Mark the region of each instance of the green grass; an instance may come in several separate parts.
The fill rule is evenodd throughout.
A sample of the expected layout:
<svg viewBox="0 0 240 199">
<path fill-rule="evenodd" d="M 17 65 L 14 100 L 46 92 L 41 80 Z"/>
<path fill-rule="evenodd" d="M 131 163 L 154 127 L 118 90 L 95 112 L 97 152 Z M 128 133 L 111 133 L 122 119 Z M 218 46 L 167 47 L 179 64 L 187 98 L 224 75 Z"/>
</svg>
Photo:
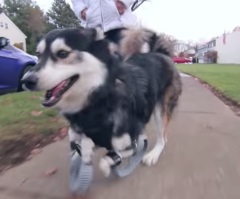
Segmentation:
<svg viewBox="0 0 240 199">
<path fill-rule="evenodd" d="M 209 84 L 219 91 L 227 97 L 239 103 L 240 103 L 240 65 L 231 65 L 209 64 L 202 64 L 182 65 L 180 64 L 176 66 L 179 70 L 188 74 L 192 75 Z"/>
<path fill-rule="evenodd" d="M 63 119 L 59 117 L 57 112 L 53 110 L 48 109 L 41 107 L 40 97 L 43 94 L 39 93 L 22 92 L 18 93 L 4 95 L 0 96 L 0 142 L 6 140 L 20 140 L 26 136 L 45 136 L 56 132 L 59 128 L 63 127 L 65 123 Z"/>
<path fill-rule="evenodd" d="M 39 93 L 21 92 L 22 93 L 17 93 L 5 95 L 0 96 L 0 172 L 6 168 L 20 163 L 26 159 L 29 155 L 32 149 L 34 149 L 37 145 L 41 146 L 45 144 L 49 143 L 54 136 L 58 136 L 60 128 L 66 126 L 66 121 L 61 117 L 60 117 L 56 111 L 48 109 L 41 107 L 40 96 L 43 94 Z"/>
</svg>

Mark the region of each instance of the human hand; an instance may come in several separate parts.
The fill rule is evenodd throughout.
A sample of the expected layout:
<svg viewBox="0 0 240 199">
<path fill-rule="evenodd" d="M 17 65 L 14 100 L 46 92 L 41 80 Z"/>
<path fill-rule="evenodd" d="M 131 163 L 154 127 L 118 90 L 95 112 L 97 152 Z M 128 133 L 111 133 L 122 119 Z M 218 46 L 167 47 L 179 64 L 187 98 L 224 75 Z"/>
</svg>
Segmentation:
<svg viewBox="0 0 240 199">
<path fill-rule="evenodd" d="M 86 20 L 86 14 L 87 8 L 86 8 L 82 10 L 81 13 L 81 18 L 84 20 Z"/>
<path fill-rule="evenodd" d="M 116 6 L 119 13 L 121 15 L 125 12 L 126 8 L 126 7 L 122 1 L 118 0 L 116 2 Z"/>
</svg>

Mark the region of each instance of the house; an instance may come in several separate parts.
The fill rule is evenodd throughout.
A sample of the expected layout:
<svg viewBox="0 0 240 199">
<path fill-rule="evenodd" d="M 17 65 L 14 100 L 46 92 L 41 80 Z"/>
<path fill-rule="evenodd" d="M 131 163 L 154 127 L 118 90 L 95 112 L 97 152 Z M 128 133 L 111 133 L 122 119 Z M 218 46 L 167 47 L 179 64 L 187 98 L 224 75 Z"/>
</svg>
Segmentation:
<svg viewBox="0 0 240 199">
<path fill-rule="evenodd" d="M 197 52 L 195 56 L 198 60 L 198 63 L 211 63 L 214 61 L 210 59 L 206 56 L 208 52 L 213 51 L 217 50 L 216 49 L 216 40 L 215 38 L 206 43 L 198 47 Z"/>
<path fill-rule="evenodd" d="M 222 64 L 240 64 L 240 54 L 239 56 L 240 48 L 240 28 L 239 26 L 233 29 L 233 31 L 229 33 L 225 33 L 221 36 L 213 39 L 203 45 L 199 46 L 196 55 L 197 60 L 198 58 L 198 63 L 213 63 L 213 59 L 208 58 L 209 52 L 214 52 L 214 50 L 217 54 L 217 63 Z"/>
<path fill-rule="evenodd" d="M 217 62 L 221 64 L 240 64 L 240 28 L 235 28 L 232 33 L 225 34 L 222 36 L 217 38 L 216 41 L 216 50 L 218 53 L 218 57 Z"/>
<path fill-rule="evenodd" d="M 208 50 L 208 48 L 207 44 L 204 44 L 198 47 L 196 55 L 195 55 L 198 61 L 196 62 L 201 63 L 207 63 L 206 56 L 205 58 L 205 54 Z"/>
<path fill-rule="evenodd" d="M 17 46 L 21 48 L 25 51 L 26 51 L 26 40 L 27 36 L 9 19 L 3 12 L 0 12 L 0 35 L 1 37 L 5 37 L 9 39 L 10 43 L 11 44 Z"/>
<path fill-rule="evenodd" d="M 190 58 L 194 57 L 196 53 L 196 51 L 194 47 L 189 46 L 189 48 L 183 52 L 185 56 L 185 57 Z"/>
</svg>

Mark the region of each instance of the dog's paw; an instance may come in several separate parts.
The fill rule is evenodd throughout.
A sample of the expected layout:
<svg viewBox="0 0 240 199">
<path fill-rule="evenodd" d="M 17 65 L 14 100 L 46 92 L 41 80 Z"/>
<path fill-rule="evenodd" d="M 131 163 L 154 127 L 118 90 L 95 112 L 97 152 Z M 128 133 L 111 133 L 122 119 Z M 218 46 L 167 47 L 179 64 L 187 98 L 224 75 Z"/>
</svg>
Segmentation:
<svg viewBox="0 0 240 199">
<path fill-rule="evenodd" d="M 159 156 L 160 155 L 155 153 L 157 152 L 153 151 L 150 151 L 152 152 L 148 153 L 145 155 L 144 156 L 142 160 L 143 163 L 148 166 L 151 166 L 156 164 L 158 160 Z"/>
<path fill-rule="evenodd" d="M 103 158 L 102 158 L 99 163 L 99 167 L 100 169 L 103 173 L 104 177 L 109 177 L 111 172 L 111 167 L 109 163 L 108 159 L 105 158 L 107 157 Z"/>
<path fill-rule="evenodd" d="M 159 157 L 163 150 L 164 146 L 164 145 L 160 146 L 159 146 L 155 148 L 151 151 L 145 155 L 144 156 L 142 160 L 143 163 L 148 166 L 151 166 L 156 164 L 159 158 Z"/>
</svg>

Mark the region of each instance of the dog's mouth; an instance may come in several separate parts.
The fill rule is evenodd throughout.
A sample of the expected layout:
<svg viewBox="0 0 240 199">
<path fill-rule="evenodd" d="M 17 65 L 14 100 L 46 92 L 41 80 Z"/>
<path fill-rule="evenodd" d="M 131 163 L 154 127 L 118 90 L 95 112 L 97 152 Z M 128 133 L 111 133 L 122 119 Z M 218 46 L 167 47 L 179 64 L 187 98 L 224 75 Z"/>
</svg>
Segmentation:
<svg viewBox="0 0 240 199">
<path fill-rule="evenodd" d="M 57 104 L 65 92 L 79 79 L 79 75 L 75 75 L 59 83 L 58 85 L 51 89 L 46 92 L 44 101 L 42 103 L 43 106 L 48 107 L 55 106 L 53 105 Z"/>
</svg>

